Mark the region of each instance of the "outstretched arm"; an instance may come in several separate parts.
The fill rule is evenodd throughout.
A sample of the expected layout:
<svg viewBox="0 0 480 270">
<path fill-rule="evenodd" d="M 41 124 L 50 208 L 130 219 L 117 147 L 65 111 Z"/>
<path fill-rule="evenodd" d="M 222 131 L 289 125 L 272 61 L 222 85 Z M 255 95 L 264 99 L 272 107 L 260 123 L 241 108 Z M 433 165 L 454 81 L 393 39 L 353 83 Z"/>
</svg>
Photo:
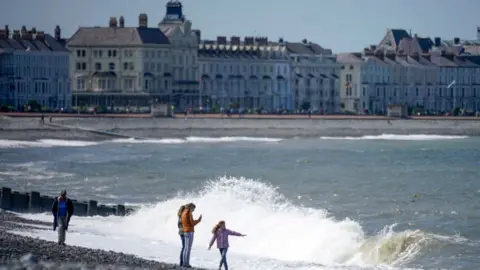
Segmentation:
<svg viewBox="0 0 480 270">
<path fill-rule="evenodd" d="M 210 241 L 209 245 L 209 249 L 210 249 L 212 245 L 213 245 L 216 240 L 217 236 L 216 238 L 216 234 L 213 234 L 213 235 Z"/>
<path fill-rule="evenodd" d="M 227 231 L 228 235 L 237 236 L 245 236 L 245 235 L 238 232 L 227 229 L 226 228 L 226 233 Z"/>
</svg>

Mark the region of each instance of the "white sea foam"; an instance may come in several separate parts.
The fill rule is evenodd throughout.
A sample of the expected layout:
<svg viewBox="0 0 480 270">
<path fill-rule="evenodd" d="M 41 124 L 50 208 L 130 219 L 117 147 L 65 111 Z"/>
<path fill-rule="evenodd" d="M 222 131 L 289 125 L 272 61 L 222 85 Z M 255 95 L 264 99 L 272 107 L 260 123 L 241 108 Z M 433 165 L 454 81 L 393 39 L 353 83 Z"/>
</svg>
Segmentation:
<svg viewBox="0 0 480 270">
<path fill-rule="evenodd" d="M 357 137 L 321 137 L 321 139 L 328 140 L 392 140 L 415 141 L 419 141 L 440 140 L 446 140 L 465 139 L 469 136 L 457 136 L 435 135 L 431 135 L 413 134 L 407 135 L 385 134 L 380 135 L 365 136 Z"/>
<path fill-rule="evenodd" d="M 216 138 L 212 137 L 188 137 L 184 139 L 176 138 L 154 139 L 137 139 L 133 138 L 123 139 L 117 139 L 106 141 L 97 142 L 87 141 L 61 140 L 45 139 L 34 141 L 3 140 L 0 140 L 0 148 L 22 148 L 35 147 L 39 148 L 56 147 L 82 147 L 93 146 L 108 143 L 131 144 L 174 144 L 197 143 L 222 143 L 247 141 L 250 142 L 278 142 L 282 140 L 278 138 L 234 137 L 220 137 Z"/>
<path fill-rule="evenodd" d="M 404 263 L 414 259 L 427 244 L 436 239 L 419 230 L 395 232 L 394 226 L 389 226 L 372 236 L 365 235 L 361 225 L 352 219 L 337 220 L 323 209 L 306 208 L 294 204 L 285 199 L 277 189 L 262 182 L 249 179 L 224 177 L 208 182 L 201 191 L 187 194 L 180 194 L 174 198 L 141 208 L 137 213 L 127 217 L 73 217 L 67 240 L 68 244 L 130 253 L 149 258 L 177 264 L 180 242 L 176 229 L 177 222 L 176 211 L 180 205 L 193 201 L 198 206 L 194 216 L 203 215 L 203 220 L 196 228 L 192 254 L 192 265 L 210 268 L 216 267 L 218 262 L 218 252 L 208 252 L 206 248 L 211 236 L 210 229 L 220 220 L 225 220 L 230 228 L 246 234 L 246 238 L 232 237 L 230 243 L 229 264 L 236 269 L 390 269 L 407 269 L 402 267 Z M 56 236 L 52 231 L 16 232 L 54 241 Z M 47 214 L 23 214 L 28 218 L 51 221 L 51 216 Z"/>
</svg>

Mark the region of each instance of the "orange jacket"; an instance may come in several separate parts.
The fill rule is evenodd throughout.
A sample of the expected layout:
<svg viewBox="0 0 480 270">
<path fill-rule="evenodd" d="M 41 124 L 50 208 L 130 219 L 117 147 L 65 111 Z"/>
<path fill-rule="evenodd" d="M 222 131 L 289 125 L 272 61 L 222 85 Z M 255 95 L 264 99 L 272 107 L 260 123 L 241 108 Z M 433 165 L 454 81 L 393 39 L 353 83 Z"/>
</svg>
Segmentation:
<svg viewBox="0 0 480 270">
<path fill-rule="evenodd" d="M 181 215 L 181 220 L 183 228 L 183 230 L 185 233 L 190 232 L 194 232 L 194 226 L 198 224 L 201 221 L 199 220 L 194 220 L 193 217 L 192 212 L 188 209 L 187 209 L 183 211 Z"/>
</svg>

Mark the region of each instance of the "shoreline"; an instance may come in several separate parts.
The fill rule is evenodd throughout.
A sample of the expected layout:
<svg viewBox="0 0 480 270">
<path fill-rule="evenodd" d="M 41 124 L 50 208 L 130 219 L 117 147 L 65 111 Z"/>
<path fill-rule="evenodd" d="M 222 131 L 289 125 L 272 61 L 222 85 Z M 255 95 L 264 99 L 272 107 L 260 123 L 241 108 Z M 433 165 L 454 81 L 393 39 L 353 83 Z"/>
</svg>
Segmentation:
<svg viewBox="0 0 480 270">
<path fill-rule="evenodd" d="M 59 118 L 52 121 L 53 125 L 41 124 L 37 118 L 8 118 L 2 117 L 0 121 L 0 139 L 7 140 L 34 141 L 44 139 L 50 139 L 84 141 L 103 141 L 117 139 L 122 136 L 127 138 L 166 139 L 183 139 L 189 137 L 206 137 L 210 138 L 229 137 L 248 137 L 285 139 L 298 138 L 343 137 L 377 136 L 386 134 L 401 135 L 435 135 L 480 137 L 480 121 L 464 120 L 409 120 L 357 119 L 351 120 L 311 119 L 283 120 L 223 118 L 225 119 L 183 118 L 124 118 L 120 119 L 110 118 Z M 108 133 L 114 133 L 121 136 L 115 136 Z"/>
<path fill-rule="evenodd" d="M 85 269 L 85 267 L 101 267 L 107 269 L 121 268 L 128 269 L 183 269 L 178 266 L 173 264 L 164 263 L 157 261 L 144 259 L 139 256 L 117 252 L 73 246 L 68 245 L 68 234 L 67 237 L 67 246 L 62 247 L 53 242 L 31 237 L 19 235 L 8 231 L 34 230 L 47 230 L 51 225 L 50 223 L 22 218 L 13 213 L 0 210 L 0 268 L 5 267 L 8 269 L 22 269 L 27 266 L 42 266 L 42 268 L 69 269 L 73 266 L 77 269 Z M 45 226 L 47 228 L 39 228 L 34 226 Z M 35 262 L 39 260 L 42 262 Z"/>
<path fill-rule="evenodd" d="M 411 116 L 407 119 L 378 115 L 346 115 L 342 114 L 330 115 L 310 115 L 312 116 L 297 114 L 288 115 L 268 114 L 246 114 L 241 117 L 237 114 L 233 114 L 229 117 L 225 115 L 215 114 L 191 114 L 187 116 L 183 114 L 176 114 L 174 118 L 170 117 L 161 117 L 155 118 L 149 113 L 145 113 L 117 114 L 113 113 L 103 114 L 86 114 L 64 113 L 30 113 L 0 112 L 0 118 L 35 118 L 38 120 L 43 114 L 47 122 L 49 117 L 62 119 L 69 118 L 120 119 L 182 119 L 186 118 L 195 119 L 223 119 L 227 120 L 231 119 L 258 120 L 386 120 L 399 120 L 448 121 L 480 121 L 480 117 L 472 116 Z"/>
</svg>

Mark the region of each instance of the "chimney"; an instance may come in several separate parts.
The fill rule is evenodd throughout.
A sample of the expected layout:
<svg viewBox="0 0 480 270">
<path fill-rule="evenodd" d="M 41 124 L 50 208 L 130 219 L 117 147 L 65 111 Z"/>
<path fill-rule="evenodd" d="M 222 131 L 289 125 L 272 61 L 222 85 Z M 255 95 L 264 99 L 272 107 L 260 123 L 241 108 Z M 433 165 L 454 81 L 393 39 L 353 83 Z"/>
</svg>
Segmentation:
<svg viewBox="0 0 480 270">
<path fill-rule="evenodd" d="M 144 28 L 148 27 L 148 19 L 147 14 L 143 13 L 139 15 L 139 27 L 144 27 Z"/>
<path fill-rule="evenodd" d="M 5 25 L 5 34 L 7 38 L 7 40 L 10 36 L 9 26 L 7 25 Z"/>
<path fill-rule="evenodd" d="M 44 31 L 38 31 L 36 35 L 35 39 L 40 41 L 44 41 L 45 35 L 44 36 Z"/>
<path fill-rule="evenodd" d="M 119 24 L 120 28 L 124 28 L 125 26 L 125 21 L 123 16 L 120 16 L 119 20 Z"/>
<path fill-rule="evenodd" d="M 424 58 L 428 61 L 430 62 L 431 60 L 431 55 L 429 54 L 424 54 L 423 57 Z"/>
<path fill-rule="evenodd" d="M 227 38 L 224 36 L 217 36 L 217 44 L 225 45 L 227 42 Z"/>
<path fill-rule="evenodd" d="M 441 45 L 441 38 L 439 37 L 435 37 L 434 40 L 435 47 L 440 47 Z"/>
<path fill-rule="evenodd" d="M 117 21 L 116 17 L 110 17 L 109 22 L 109 27 L 112 28 L 116 28 L 117 26 Z"/>
<path fill-rule="evenodd" d="M 33 34 L 36 34 L 37 32 L 36 28 L 34 26 L 31 30 L 32 35 Z"/>
<path fill-rule="evenodd" d="M 281 36 L 278 41 L 278 43 L 283 44 L 284 42 L 284 40 Z"/>
<path fill-rule="evenodd" d="M 57 41 L 61 39 L 61 30 L 59 26 L 60 25 L 57 25 L 54 32 L 54 37 Z"/>
<path fill-rule="evenodd" d="M 373 52 L 368 48 L 364 48 L 364 52 L 363 52 L 365 56 L 372 56 L 373 54 Z"/>
<path fill-rule="evenodd" d="M 372 52 L 376 52 L 375 51 L 377 47 L 376 45 L 370 45 L 370 49 Z"/>
<path fill-rule="evenodd" d="M 25 35 L 26 35 L 27 31 L 26 27 L 27 26 L 23 25 L 20 32 L 22 36 Z"/>
<path fill-rule="evenodd" d="M 480 26 L 477 26 L 477 41 L 480 41 Z"/>
<path fill-rule="evenodd" d="M 195 34 L 195 35 L 197 39 L 197 43 L 200 44 L 201 42 L 201 30 L 197 29 L 195 29 L 191 31 Z"/>
<path fill-rule="evenodd" d="M 307 44 L 308 42 L 309 41 L 305 38 L 301 40 L 303 41 L 302 42 L 303 44 Z"/>
<path fill-rule="evenodd" d="M 456 37 L 454 39 L 454 44 L 456 45 L 460 44 L 460 38 Z"/>
<path fill-rule="evenodd" d="M 18 30 L 13 30 L 12 38 L 18 40 L 21 38 L 20 31 Z"/>
<path fill-rule="evenodd" d="M 253 45 L 254 43 L 254 38 L 249 36 L 250 37 L 245 37 L 244 40 L 244 44 L 247 45 Z"/>
<path fill-rule="evenodd" d="M 240 37 L 236 36 L 232 36 L 230 40 L 231 45 L 240 45 Z"/>
</svg>

